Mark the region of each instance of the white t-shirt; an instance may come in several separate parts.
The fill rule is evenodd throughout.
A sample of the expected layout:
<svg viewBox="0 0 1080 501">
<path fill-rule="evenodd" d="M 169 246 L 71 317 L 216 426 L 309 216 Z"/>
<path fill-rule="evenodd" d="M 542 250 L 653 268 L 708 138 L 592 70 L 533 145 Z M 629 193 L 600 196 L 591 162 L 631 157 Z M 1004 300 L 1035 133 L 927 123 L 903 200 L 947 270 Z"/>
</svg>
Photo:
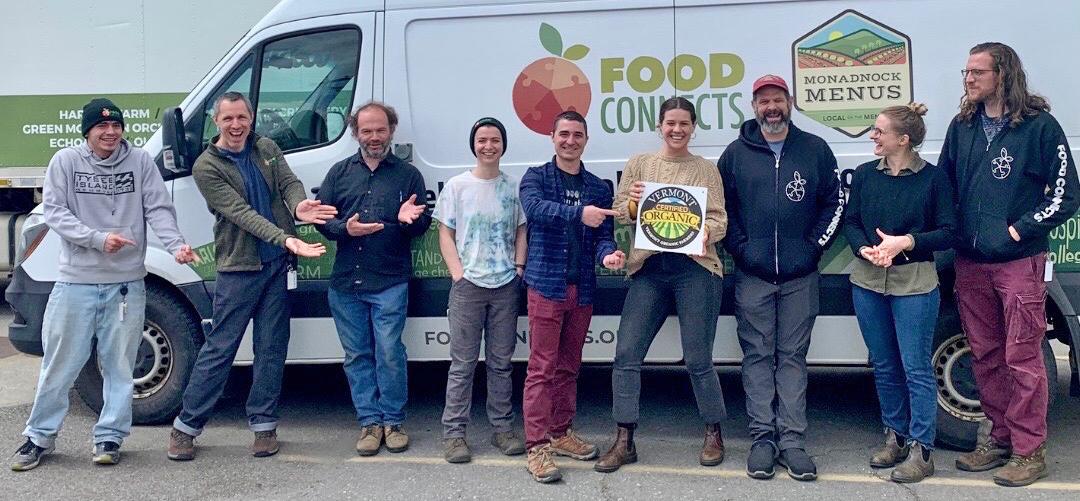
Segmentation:
<svg viewBox="0 0 1080 501">
<path fill-rule="evenodd" d="M 518 180 L 504 173 L 492 179 L 480 179 L 468 171 L 450 178 L 439 195 L 432 217 L 455 231 L 455 243 L 464 270 L 463 278 L 480 287 L 495 288 L 505 285 L 515 278 L 515 239 L 518 226 L 525 224 L 526 219 L 518 197 Z"/>
</svg>

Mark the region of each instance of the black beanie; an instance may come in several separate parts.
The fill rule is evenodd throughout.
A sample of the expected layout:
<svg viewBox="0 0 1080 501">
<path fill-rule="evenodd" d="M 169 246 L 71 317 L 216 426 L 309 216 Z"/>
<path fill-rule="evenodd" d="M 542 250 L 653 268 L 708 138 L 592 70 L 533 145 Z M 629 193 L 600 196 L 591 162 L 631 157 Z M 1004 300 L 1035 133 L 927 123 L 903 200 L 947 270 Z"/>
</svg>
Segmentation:
<svg viewBox="0 0 1080 501">
<path fill-rule="evenodd" d="M 505 128 L 501 122 L 495 118 L 491 117 L 485 117 L 478 120 L 472 127 L 469 139 L 469 146 L 470 150 L 476 157 L 475 144 L 475 136 L 478 129 L 484 126 L 492 126 L 498 129 L 502 137 L 503 149 L 503 153 L 505 154 L 507 146 L 507 136 Z"/>
<path fill-rule="evenodd" d="M 95 98 L 88 103 L 83 107 L 82 120 L 82 124 L 81 128 L 83 137 L 87 137 L 89 130 L 99 123 L 106 121 L 118 121 L 123 129 L 124 122 L 121 110 L 111 101 L 105 98 Z"/>
</svg>

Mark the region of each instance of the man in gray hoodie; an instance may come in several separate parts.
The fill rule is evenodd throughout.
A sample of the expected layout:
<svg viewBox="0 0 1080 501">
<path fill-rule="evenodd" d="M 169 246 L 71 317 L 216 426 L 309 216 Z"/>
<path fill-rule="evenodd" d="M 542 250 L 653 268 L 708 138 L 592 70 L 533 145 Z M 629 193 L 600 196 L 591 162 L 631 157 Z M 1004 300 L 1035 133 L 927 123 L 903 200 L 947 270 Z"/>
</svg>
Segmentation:
<svg viewBox="0 0 1080 501">
<path fill-rule="evenodd" d="M 146 230 L 147 221 L 179 264 L 198 260 L 178 230 L 175 211 L 161 176 L 149 154 L 123 140 L 124 122 L 121 110 L 109 100 L 98 98 L 83 107 L 82 130 L 86 143 L 58 151 L 48 165 L 43 193 L 46 225 L 62 238 L 58 280 L 53 287 L 45 311 L 42 332 L 44 355 L 33 408 L 23 435 L 28 438 L 12 457 L 11 470 L 26 471 L 38 466 L 42 457 L 51 452 L 69 406 L 69 391 L 95 346 L 103 381 L 104 404 L 94 430 L 94 463 L 105 465 L 115 464 L 120 460 L 119 447 L 129 433 L 132 419 L 133 369 L 144 323 Z"/>
</svg>

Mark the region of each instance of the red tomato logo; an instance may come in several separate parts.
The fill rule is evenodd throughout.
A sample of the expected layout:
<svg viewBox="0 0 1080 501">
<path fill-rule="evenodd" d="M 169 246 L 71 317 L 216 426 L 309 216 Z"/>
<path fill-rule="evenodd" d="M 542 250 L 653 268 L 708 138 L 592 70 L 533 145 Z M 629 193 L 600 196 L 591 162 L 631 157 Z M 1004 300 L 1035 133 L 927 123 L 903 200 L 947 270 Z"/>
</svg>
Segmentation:
<svg viewBox="0 0 1080 501">
<path fill-rule="evenodd" d="M 512 92 L 512 98 L 515 111 L 522 123 L 531 130 L 543 135 L 551 135 L 555 117 L 562 112 L 572 110 L 586 116 L 591 102 L 591 87 L 585 75 L 574 62 L 585 57 L 589 51 L 588 47 L 578 43 L 562 51 L 562 38 L 558 31 L 550 25 L 542 22 L 539 33 L 541 44 L 555 57 L 547 57 L 537 60 L 525 67 L 517 77 Z"/>
</svg>

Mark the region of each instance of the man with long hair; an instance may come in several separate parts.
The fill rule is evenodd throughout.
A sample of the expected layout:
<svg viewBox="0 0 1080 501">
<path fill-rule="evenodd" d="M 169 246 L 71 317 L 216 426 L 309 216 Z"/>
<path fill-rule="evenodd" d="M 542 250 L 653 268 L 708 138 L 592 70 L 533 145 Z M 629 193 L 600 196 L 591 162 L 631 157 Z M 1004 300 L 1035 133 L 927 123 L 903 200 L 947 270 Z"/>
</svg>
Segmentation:
<svg viewBox="0 0 1080 501">
<path fill-rule="evenodd" d="M 1047 256 L 1049 232 L 1077 212 L 1080 183 L 1066 137 L 1044 98 L 1029 92 L 1021 61 L 1013 49 L 1001 43 L 983 43 L 971 48 L 964 74 L 964 91 L 959 113 L 950 124 L 938 162 L 953 182 L 959 218 L 955 289 L 959 315 L 973 353 L 975 374 L 983 409 L 993 425 L 989 439 L 955 461 L 958 470 L 984 471 L 1003 466 L 994 476 L 995 483 L 1007 486 L 1026 486 L 1045 476 L 1046 417 L 1048 400 L 1047 377 L 1041 350 L 1046 326 L 1045 308 L 1046 282 L 1052 277 Z"/>
</svg>

